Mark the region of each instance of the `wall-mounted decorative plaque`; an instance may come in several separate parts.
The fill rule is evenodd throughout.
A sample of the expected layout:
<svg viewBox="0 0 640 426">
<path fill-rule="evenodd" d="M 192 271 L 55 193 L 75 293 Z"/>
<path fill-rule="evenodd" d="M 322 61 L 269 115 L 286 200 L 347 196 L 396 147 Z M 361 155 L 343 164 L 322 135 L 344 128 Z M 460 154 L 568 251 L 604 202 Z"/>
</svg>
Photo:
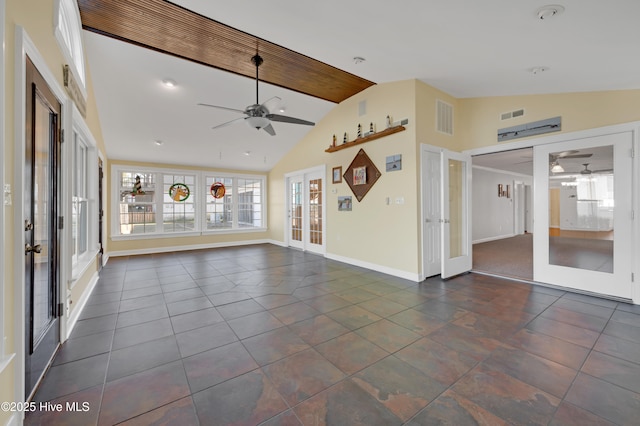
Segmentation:
<svg viewBox="0 0 640 426">
<path fill-rule="evenodd" d="M 351 189 L 357 200 L 360 202 L 379 178 L 381 174 L 370 158 L 368 156 L 363 149 L 360 149 L 350 165 L 347 169 L 343 176 L 344 179 Z"/>
</svg>

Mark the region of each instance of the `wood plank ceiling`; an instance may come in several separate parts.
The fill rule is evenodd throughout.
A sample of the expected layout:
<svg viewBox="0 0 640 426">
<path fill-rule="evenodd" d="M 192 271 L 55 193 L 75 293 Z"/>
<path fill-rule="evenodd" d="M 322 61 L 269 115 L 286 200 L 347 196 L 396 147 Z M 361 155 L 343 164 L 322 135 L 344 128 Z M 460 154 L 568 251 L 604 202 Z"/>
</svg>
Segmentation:
<svg viewBox="0 0 640 426">
<path fill-rule="evenodd" d="M 249 59 L 258 51 L 265 61 L 260 69 L 260 80 L 318 98 L 338 103 L 369 87 L 374 83 L 283 47 L 230 27 L 166 1 L 162 0 L 78 0 L 79 8 L 84 29 L 171 55 L 255 79 L 255 67 Z"/>
</svg>

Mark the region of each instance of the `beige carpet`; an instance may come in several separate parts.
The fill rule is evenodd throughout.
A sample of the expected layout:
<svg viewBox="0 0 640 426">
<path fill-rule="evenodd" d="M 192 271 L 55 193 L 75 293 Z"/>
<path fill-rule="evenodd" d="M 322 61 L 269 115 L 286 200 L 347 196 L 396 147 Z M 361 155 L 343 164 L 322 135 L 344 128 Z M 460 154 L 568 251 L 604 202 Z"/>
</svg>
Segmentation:
<svg viewBox="0 0 640 426">
<path fill-rule="evenodd" d="M 503 239 L 473 245 L 473 270 L 522 279 L 533 280 L 533 234 L 525 234 Z"/>
</svg>

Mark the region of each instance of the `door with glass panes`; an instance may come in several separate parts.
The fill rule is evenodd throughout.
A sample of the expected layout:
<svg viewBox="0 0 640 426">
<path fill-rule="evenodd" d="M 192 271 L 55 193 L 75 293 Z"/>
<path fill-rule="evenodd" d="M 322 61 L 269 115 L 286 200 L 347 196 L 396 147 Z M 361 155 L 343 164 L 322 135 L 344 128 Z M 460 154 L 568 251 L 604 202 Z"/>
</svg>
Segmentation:
<svg viewBox="0 0 640 426">
<path fill-rule="evenodd" d="M 324 170 L 314 170 L 297 174 L 289 175 L 287 179 L 287 238 L 289 246 L 318 253 L 325 253 L 325 226 L 324 222 L 325 212 Z"/>
</svg>

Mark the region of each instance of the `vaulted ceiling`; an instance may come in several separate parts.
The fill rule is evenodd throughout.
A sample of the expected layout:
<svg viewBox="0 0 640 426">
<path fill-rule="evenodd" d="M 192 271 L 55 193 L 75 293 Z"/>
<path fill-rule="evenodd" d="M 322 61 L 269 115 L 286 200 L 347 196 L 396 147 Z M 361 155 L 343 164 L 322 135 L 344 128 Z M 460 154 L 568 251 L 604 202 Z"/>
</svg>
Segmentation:
<svg viewBox="0 0 640 426">
<path fill-rule="evenodd" d="M 447 0 L 408 0 L 398 4 L 377 0 L 366 2 L 273 0 L 269 2 L 180 0 L 79 0 L 88 60 L 109 158 L 118 159 L 266 171 L 309 132 L 309 127 L 275 122 L 276 137 L 239 124 L 215 130 L 210 127 L 239 117 L 237 113 L 197 107 L 199 102 L 243 109 L 255 101 L 255 69 L 249 58 L 258 50 L 265 60 L 260 69 L 260 102 L 278 95 L 286 114 L 317 122 L 338 102 L 373 84 L 415 78 L 459 98 L 640 88 L 640 28 L 635 21 L 640 14 L 640 1 L 622 0 L 605 4 L 599 0 L 563 0 L 565 12 L 551 19 L 538 20 L 537 10 L 547 3 L 534 0 Z M 160 83 L 169 77 L 178 84 L 170 90 Z M 546 70 L 533 75 L 530 69 L 542 66 Z M 355 56 L 367 59 L 355 64 Z"/>
</svg>

